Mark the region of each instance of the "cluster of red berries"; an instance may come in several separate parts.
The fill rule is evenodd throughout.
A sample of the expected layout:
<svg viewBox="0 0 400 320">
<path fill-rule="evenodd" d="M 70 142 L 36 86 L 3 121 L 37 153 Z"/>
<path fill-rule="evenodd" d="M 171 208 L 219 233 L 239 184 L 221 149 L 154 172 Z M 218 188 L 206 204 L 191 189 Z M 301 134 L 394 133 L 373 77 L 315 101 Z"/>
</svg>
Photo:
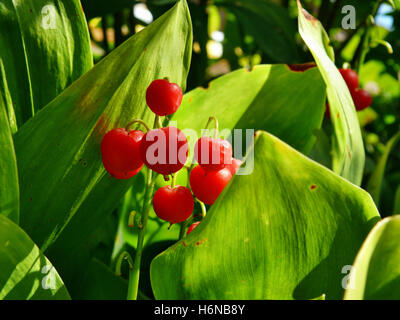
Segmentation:
<svg viewBox="0 0 400 320">
<path fill-rule="evenodd" d="M 177 127 L 168 127 L 149 130 L 146 124 L 140 120 L 136 120 L 131 123 L 140 123 L 146 126 L 147 132 L 125 128 L 113 129 L 104 136 L 101 145 L 102 160 L 105 168 L 112 177 L 119 179 L 128 179 L 136 175 L 145 165 L 150 169 L 164 176 L 174 174 L 183 168 L 186 162 L 189 148 L 186 136 Z M 173 224 L 183 222 L 191 216 L 194 208 L 194 200 L 192 194 L 199 200 L 208 205 L 213 204 L 241 164 L 242 161 L 232 158 L 232 147 L 228 141 L 216 138 L 202 137 L 197 142 L 195 148 L 195 158 L 199 164 L 190 171 L 190 189 L 183 186 L 166 186 L 158 189 L 155 193 L 153 199 L 153 208 L 158 217 Z M 182 101 L 182 90 L 177 84 L 171 83 L 166 79 L 160 79 L 152 82 L 146 92 L 146 102 L 150 109 L 158 116 L 166 116 L 175 113 L 178 109 Z M 190 233 L 198 223 L 193 223 L 187 232 Z"/>
<path fill-rule="evenodd" d="M 359 88 L 359 79 L 357 73 L 351 69 L 338 69 L 347 85 L 350 92 L 357 111 L 361 111 L 369 107 L 372 103 L 372 98 L 370 94 L 365 90 Z M 326 113 L 329 118 L 330 116 L 329 105 L 327 102 L 326 109 Z"/>
</svg>

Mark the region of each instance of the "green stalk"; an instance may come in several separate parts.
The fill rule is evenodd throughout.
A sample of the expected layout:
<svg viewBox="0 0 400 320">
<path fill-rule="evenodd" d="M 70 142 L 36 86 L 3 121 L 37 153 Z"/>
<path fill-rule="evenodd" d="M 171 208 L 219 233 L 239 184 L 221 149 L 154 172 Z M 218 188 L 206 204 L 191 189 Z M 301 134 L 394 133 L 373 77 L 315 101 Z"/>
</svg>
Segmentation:
<svg viewBox="0 0 400 320">
<path fill-rule="evenodd" d="M 128 289 L 127 300 L 137 300 L 138 293 L 140 272 L 141 260 L 143 249 L 144 239 L 148 218 L 151 206 L 151 197 L 153 193 L 154 186 L 154 182 L 152 179 L 152 171 L 149 169 L 147 169 L 147 180 L 145 188 L 145 194 L 144 198 L 140 225 L 137 227 L 139 228 L 138 241 L 134 261 L 133 267 L 130 271 L 129 276 L 129 282 Z"/>
</svg>

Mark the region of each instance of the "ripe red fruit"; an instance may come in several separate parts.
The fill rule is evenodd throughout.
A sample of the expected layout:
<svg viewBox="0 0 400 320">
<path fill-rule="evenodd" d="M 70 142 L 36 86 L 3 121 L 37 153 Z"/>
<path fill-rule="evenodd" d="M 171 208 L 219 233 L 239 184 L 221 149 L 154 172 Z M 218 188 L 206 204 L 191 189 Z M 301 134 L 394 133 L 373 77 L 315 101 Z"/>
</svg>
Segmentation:
<svg viewBox="0 0 400 320">
<path fill-rule="evenodd" d="M 218 171 L 230 164 L 232 164 L 232 148 L 231 144 L 227 141 L 222 139 L 215 139 L 208 137 L 202 137 L 196 142 L 194 154 L 197 161 L 202 168 L 207 172 Z"/>
<path fill-rule="evenodd" d="M 200 222 L 196 222 L 192 224 L 188 229 L 186 235 L 189 235 L 193 230 L 195 228 L 200 224 Z"/>
<path fill-rule="evenodd" d="M 117 175 L 121 174 L 125 176 L 128 176 L 130 172 L 135 171 L 143 166 L 143 162 L 140 156 L 140 143 L 144 135 L 143 131 L 135 130 L 126 131 L 123 127 L 118 129 L 114 129 L 108 132 L 103 138 L 101 144 L 102 161 L 107 171 L 111 174 Z"/>
<path fill-rule="evenodd" d="M 159 79 L 152 82 L 148 88 L 146 92 L 146 101 L 150 109 L 156 114 L 160 116 L 164 116 L 169 115 L 175 113 L 178 109 L 182 101 L 183 96 L 181 88 L 176 83 L 171 83 L 167 80 L 163 79 Z"/>
<path fill-rule="evenodd" d="M 232 175 L 230 170 L 226 168 L 218 171 L 206 172 L 201 166 L 197 166 L 191 171 L 190 178 L 190 185 L 194 195 L 201 201 L 208 205 L 212 205 L 218 197 L 228 183 L 231 179 Z"/>
<path fill-rule="evenodd" d="M 153 207 L 156 214 L 160 219 L 170 222 L 171 224 L 178 223 L 182 222 L 189 218 L 194 208 L 194 200 L 192 195 L 189 189 L 185 187 L 181 186 L 176 186 L 175 188 L 171 188 L 171 186 L 166 186 L 157 190 L 153 198 Z"/>
<path fill-rule="evenodd" d="M 355 91 L 358 88 L 359 84 L 359 79 L 357 73 L 351 69 L 339 69 L 339 73 L 340 72 L 348 87 L 350 91 L 351 92 Z"/>
<path fill-rule="evenodd" d="M 142 161 L 152 170 L 163 175 L 167 175 L 179 171 L 184 165 L 187 159 L 188 153 L 188 143 L 186 137 L 182 131 L 174 127 L 167 127 L 159 129 L 155 129 L 147 132 L 142 139 L 140 147 L 140 153 Z"/>
<path fill-rule="evenodd" d="M 371 105 L 372 103 L 372 98 L 370 94 L 366 90 L 360 89 L 358 90 L 356 90 L 352 95 L 356 109 L 357 111 L 361 111 L 365 109 Z"/>
<path fill-rule="evenodd" d="M 241 166 L 243 162 L 242 161 L 238 159 L 232 158 L 232 163 L 225 168 L 229 169 L 232 175 L 232 176 L 236 174 L 236 172 L 240 166 Z"/>
<path fill-rule="evenodd" d="M 136 174 L 140 172 L 143 167 L 143 164 L 138 168 L 135 170 L 129 172 L 123 173 L 111 171 L 113 170 L 109 168 L 106 163 L 103 163 L 104 166 L 107 172 L 114 178 L 122 180 L 129 179 L 136 175 Z"/>
</svg>

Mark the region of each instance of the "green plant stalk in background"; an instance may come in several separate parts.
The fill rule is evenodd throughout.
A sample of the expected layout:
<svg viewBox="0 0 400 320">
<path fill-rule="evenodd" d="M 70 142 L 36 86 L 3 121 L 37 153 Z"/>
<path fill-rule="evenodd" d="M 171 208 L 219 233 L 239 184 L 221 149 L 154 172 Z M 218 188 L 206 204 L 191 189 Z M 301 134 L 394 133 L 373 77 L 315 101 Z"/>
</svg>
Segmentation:
<svg viewBox="0 0 400 320">
<path fill-rule="evenodd" d="M 143 208 L 141 214 L 141 221 L 139 227 L 138 225 L 139 231 L 138 241 L 135 253 L 134 260 L 133 268 L 129 271 L 129 282 L 127 298 L 129 300 L 135 300 L 137 299 L 139 284 L 141 260 L 143 249 L 144 238 L 151 205 L 151 201 L 153 193 L 154 188 L 155 180 L 156 179 L 152 180 L 153 174 L 151 169 L 147 168 L 147 181 L 145 187 L 145 194 L 143 202 Z"/>
</svg>

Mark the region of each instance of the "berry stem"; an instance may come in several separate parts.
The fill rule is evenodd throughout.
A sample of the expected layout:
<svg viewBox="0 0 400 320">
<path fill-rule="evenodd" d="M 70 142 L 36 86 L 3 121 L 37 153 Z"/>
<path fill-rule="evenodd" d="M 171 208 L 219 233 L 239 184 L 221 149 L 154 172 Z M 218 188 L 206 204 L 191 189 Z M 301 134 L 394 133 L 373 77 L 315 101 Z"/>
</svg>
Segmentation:
<svg viewBox="0 0 400 320">
<path fill-rule="evenodd" d="M 148 218 L 151 206 L 151 199 L 153 192 L 155 181 L 152 180 L 152 170 L 147 169 L 147 179 L 145 189 L 145 193 L 143 203 L 141 219 L 141 228 L 139 228 L 138 240 L 136 250 L 133 267 L 130 271 L 129 276 L 129 282 L 127 300 L 137 300 L 139 281 L 140 272 L 141 260 L 143 249 L 144 239 Z"/>
<path fill-rule="evenodd" d="M 180 223 L 180 227 L 179 240 L 182 240 L 185 234 L 190 221 L 192 221 L 193 217 L 193 213 L 188 219 Z"/>
<path fill-rule="evenodd" d="M 198 199 L 196 197 L 196 201 L 200 204 L 202 212 L 202 217 L 205 218 L 207 211 L 204 203 Z"/>
<path fill-rule="evenodd" d="M 176 184 L 177 174 L 175 173 L 172 174 L 171 189 L 174 189 Z"/>
<path fill-rule="evenodd" d="M 217 118 L 213 116 L 210 116 L 207 123 L 205 127 L 205 129 L 207 129 L 211 122 L 214 121 L 214 129 L 215 129 L 214 133 L 214 137 L 215 139 L 218 138 L 219 128 L 219 124 Z"/>
<path fill-rule="evenodd" d="M 127 251 L 123 251 L 119 256 L 117 261 L 116 264 L 116 269 L 115 273 L 117 276 L 121 276 L 121 266 L 123 261 L 125 260 L 128 262 L 130 270 L 132 270 L 133 266 L 133 261 L 131 256 Z"/>
<path fill-rule="evenodd" d="M 126 130 L 130 130 L 129 129 L 133 124 L 138 123 L 142 124 L 145 127 L 146 131 L 146 132 L 151 130 L 150 129 L 146 122 L 142 121 L 144 120 L 139 119 L 135 119 L 131 121 L 125 128 Z"/>
</svg>

